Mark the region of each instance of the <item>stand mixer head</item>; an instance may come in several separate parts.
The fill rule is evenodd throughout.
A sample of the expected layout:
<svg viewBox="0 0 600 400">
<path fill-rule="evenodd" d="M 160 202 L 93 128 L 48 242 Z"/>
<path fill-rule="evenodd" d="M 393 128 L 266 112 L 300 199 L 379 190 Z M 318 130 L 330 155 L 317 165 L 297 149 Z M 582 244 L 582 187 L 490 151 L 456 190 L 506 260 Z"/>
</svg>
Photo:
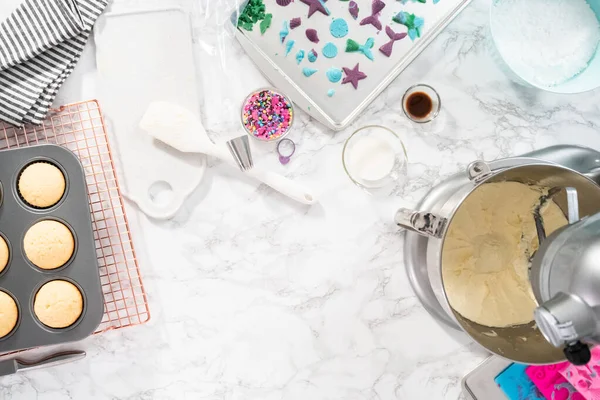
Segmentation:
<svg viewBox="0 0 600 400">
<path fill-rule="evenodd" d="M 591 359 L 590 345 L 600 344 L 600 212 L 579 221 L 577 190 L 573 188 L 565 188 L 569 224 L 555 232 L 547 239 L 538 214 L 535 218 L 541 246 L 532 259 L 530 279 L 535 296 L 540 306 L 534 311 L 534 317 L 538 327 L 546 340 L 556 347 L 562 348 L 567 359 L 574 365 L 586 365 Z"/>
</svg>

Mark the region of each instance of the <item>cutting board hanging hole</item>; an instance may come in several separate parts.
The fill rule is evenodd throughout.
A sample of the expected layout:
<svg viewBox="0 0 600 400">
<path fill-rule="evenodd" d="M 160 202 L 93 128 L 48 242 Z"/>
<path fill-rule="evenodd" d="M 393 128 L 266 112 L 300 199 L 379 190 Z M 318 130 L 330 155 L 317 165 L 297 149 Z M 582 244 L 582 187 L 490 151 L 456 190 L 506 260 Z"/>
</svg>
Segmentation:
<svg viewBox="0 0 600 400">
<path fill-rule="evenodd" d="M 168 182 L 164 181 L 156 181 L 149 187 L 148 191 L 148 195 L 155 206 L 160 207 L 164 207 L 171 204 L 174 199 L 174 192 L 172 186 Z"/>
</svg>

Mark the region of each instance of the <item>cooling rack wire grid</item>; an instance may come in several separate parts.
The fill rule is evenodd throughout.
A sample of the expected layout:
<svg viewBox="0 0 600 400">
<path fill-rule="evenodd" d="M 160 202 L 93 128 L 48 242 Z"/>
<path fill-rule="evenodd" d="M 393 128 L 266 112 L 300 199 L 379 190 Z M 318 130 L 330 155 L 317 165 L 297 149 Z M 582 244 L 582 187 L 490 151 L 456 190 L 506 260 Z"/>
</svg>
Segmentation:
<svg viewBox="0 0 600 400">
<path fill-rule="evenodd" d="M 95 333 L 146 323 L 150 318 L 146 293 L 144 289 L 116 172 L 114 162 L 102 113 L 97 100 L 92 100 L 63 106 L 51 113 L 42 125 L 19 128 L 0 122 L 0 150 L 12 149 L 48 143 L 60 145 L 72 151 L 80 160 L 84 168 L 87 184 L 94 236 L 99 266 L 99 272 L 105 304 L 105 309 L 102 321 Z"/>
</svg>

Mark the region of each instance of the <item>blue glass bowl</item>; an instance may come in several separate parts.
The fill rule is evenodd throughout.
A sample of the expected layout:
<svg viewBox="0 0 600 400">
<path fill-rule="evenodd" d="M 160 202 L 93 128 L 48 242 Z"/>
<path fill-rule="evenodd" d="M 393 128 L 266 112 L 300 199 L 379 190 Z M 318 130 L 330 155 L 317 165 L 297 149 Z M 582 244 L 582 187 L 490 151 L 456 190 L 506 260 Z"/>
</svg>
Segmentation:
<svg viewBox="0 0 600 400">
<path fill-rule="evenodd" d="M 494 34 L 494 21 L 495 17 L 494 12 L 495 8 L 493 5 L 490 9 L 490 33 L 491 42 L 488 46 L 492 56 L 503 71 L 515 82 L 525 86 L 534 87 L 551 92 L 569 94 L 586 92 L 600 87 L 600 46 L 597 48 L 596 53 L 586 69 L 579 74 L 567 81 L 561 84 L 552 86 L 543 86 L 529 80 L 525 77 L 517 73 L 505 60 L 497 49 Z M 600 22 L 600 0 L 587 0 L 599 20 Z M 492 4 L 496 4 L 503 0 L 494 0 Z"/>
</svg>

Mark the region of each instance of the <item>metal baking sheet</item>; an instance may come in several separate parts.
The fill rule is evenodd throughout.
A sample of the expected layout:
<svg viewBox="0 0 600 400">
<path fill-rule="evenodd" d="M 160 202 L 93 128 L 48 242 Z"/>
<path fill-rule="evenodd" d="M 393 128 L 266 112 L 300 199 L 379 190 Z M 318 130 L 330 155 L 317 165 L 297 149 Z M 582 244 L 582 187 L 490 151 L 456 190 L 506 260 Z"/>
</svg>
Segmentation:
<svg viewBox="0 0 600 400">
<path fill-rule="evenodd" d="M 493 355 L 487 359 L 475 369 L 463 378 L 462 383 L 463 393 L 471 400 L 507 400 L 507 397 L 501 389 L 495 382 L 495 378 L 513 363 L 509 361 Z"/>
<path fill-rule="evenodd" d="M 30 147 L 0 152 L 0 181 L 3 196 L 0 208 L 0 233 L 6 240 L 10 250 L 9 263 L 0 276 L 0 290 L 7 292 L 15 299 L 19 312 L 19 318 L 16 326 L 11 333 L 0 339 L 0 354 L 28 348 L 80 340 L 92 334 L 99 325 L 103 317 L 104 305 L 89 206 L 87 188 L 82 165 L 73 152 L 56 145 L 40 145 Z M 23 239 L 27 230 L 34 224 L 43 220 L 56 220 L 63 223 L 70 228 L 75 240 L 74 256 L 63 266 L 53 270 L 40 270 L 25 258 L 23 247 Z M 82 294 L 84 305 L 82 315 L 73 325 L 63 329 L 53 329 L 42 324 L 34 315 L 33 304 L 35 296 L 40 287 L 51 280 L 66 280 L 78 287 Z M 61 169 L 66 178 L 66 189 L 62 199 L 55 205 L 49 208 L 37 209 L 28 206 L 17 193 L 17 182 L 21 171 L 28 165 L 37 160 L 52 163 Z"/>
<path fill-rule="evenodd" d="M 297 0 L 284 7 L 280 6 L 274 1 L 267 2 L 267 12 L 273 15 L 271 27 L 262 36 L 258 23 L 251 32 L 241 29 L 236 29 L 236 37 L 242 46 L 268 80 L 276 87 L 284 92 L 301 108 L 329 128 L 336 130 L 344 129 L 367 107 L 468 4 L 472 0 L 440 0 L 435 4 L 430 0 L 425 3 L 412 0 L 401 1 L 385 0 L 386 6 L 379 16 L 384 29 L 379 31 L 372 25 L 359 26 L 360 21 L 371 14 L 371 0 L 357 0 L 360 10 L 357 21 L 351 17 L 348 10 L 349 2 L 333 0 L 325 3 L 330 12 L 329 16 L 316 12 L 312 17 L 307 18 L 309 6 Z M 396 33 L 408 31 L 405 26 L 391 21 L 392 17 L 402 10 L 425 19 L 421 37 L 412 41 L 408 36 L 394 44 L 392 56 L 388 58 L 379 51 L 380 47 L 389 41 L 384 28 L 388 24 Z M 368 78 L 359 82 L 358 89 L 354 89 L 351 84 L 330 83 L 325 74 L 330 67 L 344 67 L 353 68 L 357 63 Z M 373 48 L 374 62 L 360 53 L 345 53 L 346 40 L 350 38 L 362 45 L 371 37 L 376 40 Z M 295 17 L 301 17 L 302 25 L 295 29 L 291 29 L 286 41 L 292 40 L 296 42 L 290 54 L 286 57 L 286 45 L 279 39 L 279 32 L 285 22 Z M 349 23 L 349 33 L 345 38 L 333 38 L 328 27 L 334 18 L 343 18 Z M 307 54 L 313 47 L 319 55 L 317 61 L 312 63 L 305 58 L 299 65 L 294 55 L 301 49 Z M 338 56 L 330 59 L 323 57 L 322 49 L 327 42 L 333 42 L 338 48 Z M 317 29 L 320 41 L 317 45 L 308 40 L 305 33 L 307 28 Z M 304 67 L 315 68 L 319 71 L 307 79 L 302 73 Z M 329 88 L 337 91 L 332 98 L 327 95 Z M 237 12 L 232 17 L 232 22 L 237 23 Z"/>
</svg>

